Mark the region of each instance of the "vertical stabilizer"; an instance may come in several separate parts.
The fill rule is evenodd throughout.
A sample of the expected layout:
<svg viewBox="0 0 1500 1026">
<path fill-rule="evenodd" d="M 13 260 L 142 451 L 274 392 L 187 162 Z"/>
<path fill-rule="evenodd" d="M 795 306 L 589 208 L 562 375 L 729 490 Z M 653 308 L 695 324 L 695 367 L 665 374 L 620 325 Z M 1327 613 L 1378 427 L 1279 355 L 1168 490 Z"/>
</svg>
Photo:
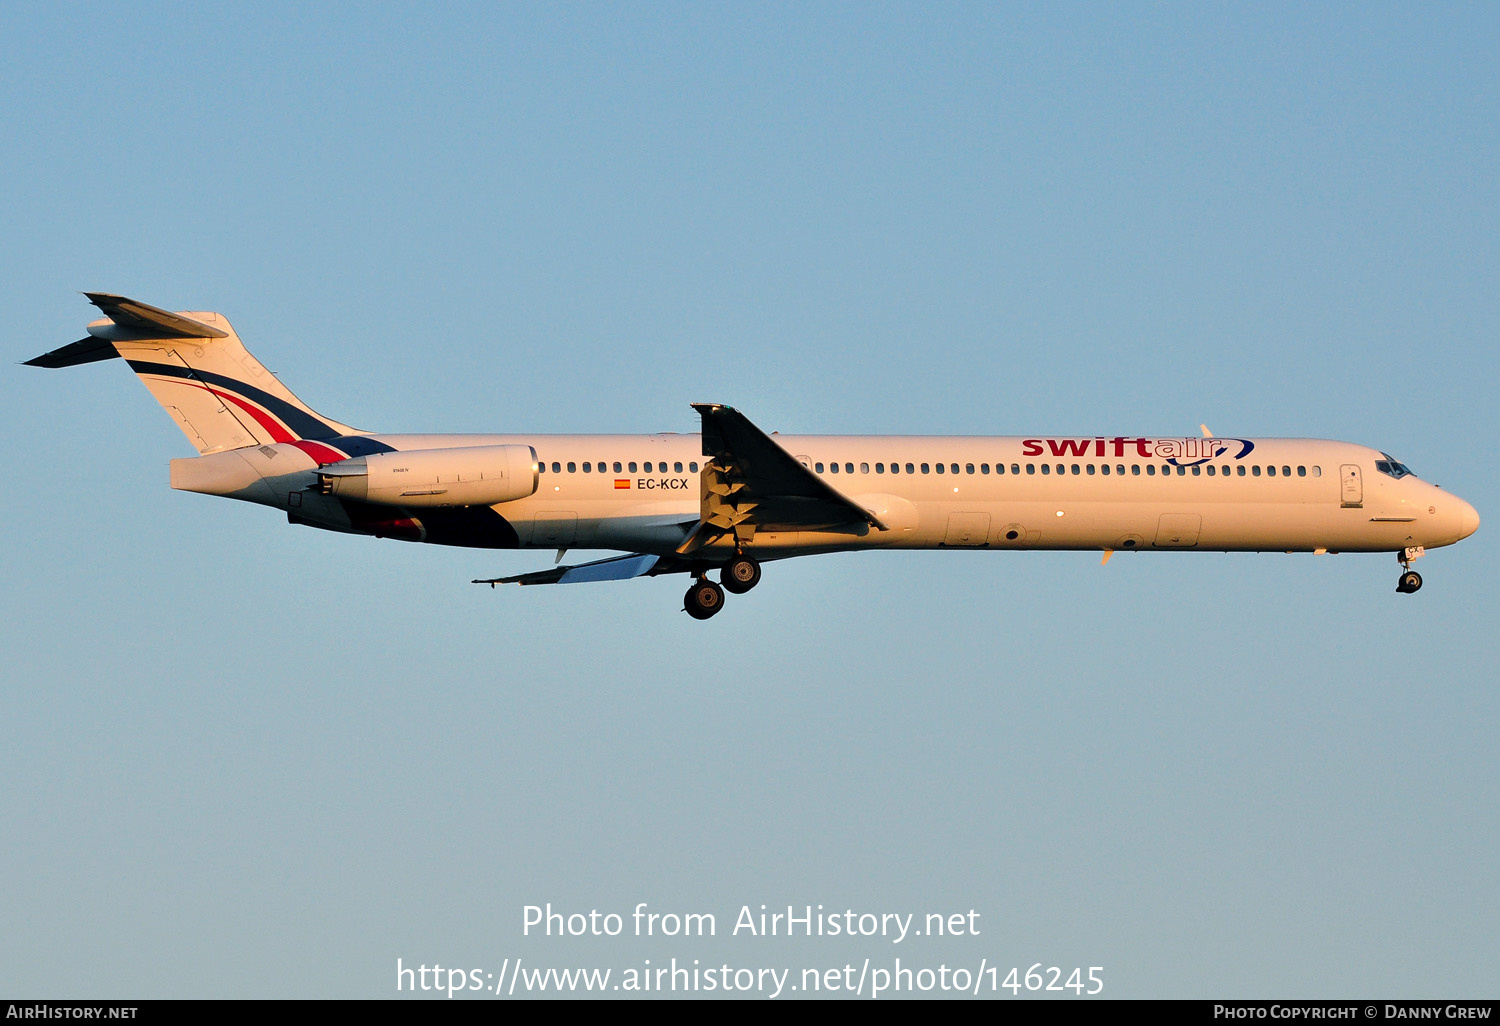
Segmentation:
<svg viewBox="0 0 1500 1026">
<path fill-rule="evenodd" d="M 248 446 L 305 440 L 328 440 L 357 431 L 322 416 L 303 403 L 246 350 L 227 320 L 215 312 L 173 313 L 112 294 L 84 293 L 107 316 L 88 325 L 89 337 L 27 362 L 35 366 L 64 367 L 122 356 L 199 452 L 205 454 Z"/>
</svg>

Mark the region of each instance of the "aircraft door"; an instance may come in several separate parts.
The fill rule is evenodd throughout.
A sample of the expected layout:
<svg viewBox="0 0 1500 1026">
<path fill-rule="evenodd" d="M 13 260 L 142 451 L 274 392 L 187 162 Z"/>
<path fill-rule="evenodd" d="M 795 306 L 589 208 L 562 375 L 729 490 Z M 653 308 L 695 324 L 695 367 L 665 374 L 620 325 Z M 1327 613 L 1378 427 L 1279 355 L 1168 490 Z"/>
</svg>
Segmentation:
<svg viewBox="0 0 1500 1026">
<path fill-rule="evenodd" d="M 988 544 L 988 538 L 990 517 L 988 513 L 971 512 L 967 513 L 951 513 L 948 522 L 944 545 L 958 547 L 980 547 Z"/>
<path fill-rule="evenodd" d="M 577 514 L 572 512 L 557 511 L 539 512 L 535 517 L 531 544 L 536 547 L 559 548 L 571 547 L 574 543 L 577 520 Z"/>
<path fill-rule="evenodd" d="M 1162 514 L 1159 519 L 1157 536 L 1154 543 L 1157 548 L 1190 548 L 1197 546 L 1201 527 L 1201 514 Z"/>
<path fill-rule="evenodd" d="M 1342 465 L 1341 470 L 1341 505 L 1345 508 L 1362 508 L 1362 481 L 1360 467 L 1356 465 Z"/>
</svg>

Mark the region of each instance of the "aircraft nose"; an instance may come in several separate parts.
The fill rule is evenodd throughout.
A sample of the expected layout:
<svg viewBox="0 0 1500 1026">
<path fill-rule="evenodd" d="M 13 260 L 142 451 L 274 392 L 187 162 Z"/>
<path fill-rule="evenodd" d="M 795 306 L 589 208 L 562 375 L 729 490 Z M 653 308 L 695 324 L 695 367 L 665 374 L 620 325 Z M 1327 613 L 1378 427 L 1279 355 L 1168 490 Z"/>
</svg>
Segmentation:
<svg viewBox="0 0 1500 1026">
<path fill-rule="evenodd" d="M 1459 539 L 1467 538 L 1477 530 L 1480 520 L 1478 513 L 1471 504 L 1461 501 L 1461 508 Z"/>
</svg>

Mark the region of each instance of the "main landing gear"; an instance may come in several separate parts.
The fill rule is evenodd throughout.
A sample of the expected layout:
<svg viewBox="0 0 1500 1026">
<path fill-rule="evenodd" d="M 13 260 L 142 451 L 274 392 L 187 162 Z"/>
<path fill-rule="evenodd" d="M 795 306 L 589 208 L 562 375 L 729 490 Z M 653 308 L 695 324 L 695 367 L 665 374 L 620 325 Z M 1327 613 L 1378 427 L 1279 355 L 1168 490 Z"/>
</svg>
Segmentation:
<svg viewBox="0 0 1500 1026">
<path fill-rule="evenodd" d="M 1396 591 L 1405 594 L 1414 593 L 1422 587 L 1422 577 L 1410 567 L 1411 561 L 1425 554 L 1423 547 L 1409 547 L 1398 553 L 1398 561 L 1403 568 Z"/>
<path fill-rule="evenodd" d="M 744 594 L 753 588 L 761 579 L 761 569 L 759 563 L 752 558 L 739 554 L 727 564 L 721 572 L 720 579 L 725 590 L 735 594 Z"/>
<path fill-rule="evenodd" d="M 706 620 L 720 611 L 724 603 L 724 590 L 717 584 L 705 578 L 697 578 L 689 588 L 684 598 L 684 609 L 689 615 L 698 620 Z"/>
<path fill-rule="evenodd" d="M 684 598 L 684 610 L 695 619 L 706 620 L 718 613 L 723 608 L 726 591 L 735 594 L 744 594 L 756 585 L 761 577 L 761 568 L 756 559 L 738 553 L 721 571 L 720 578 L 722 586 L 700 575 L 691 585 Z"/>
</svg>

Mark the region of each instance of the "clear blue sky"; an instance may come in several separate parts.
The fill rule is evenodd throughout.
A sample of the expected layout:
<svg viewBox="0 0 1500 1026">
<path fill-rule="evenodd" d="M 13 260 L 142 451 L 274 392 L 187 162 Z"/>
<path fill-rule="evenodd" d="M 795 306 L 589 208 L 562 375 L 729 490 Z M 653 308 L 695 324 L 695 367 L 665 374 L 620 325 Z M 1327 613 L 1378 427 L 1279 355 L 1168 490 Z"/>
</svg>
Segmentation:
<svg viewBox="0 0 1500 1026">
<path fill-rule="evenodd" d="M 953 965 L 1101 965 L 1112 996 L 1493 996 L 1500 981 L 1495 625 L 1500 286 L 1500 14 L 1493 5 L 8 5 L 0 11 L 0 284 L 10 365 L 0 376 L 9 531 L 0 601 L 0 994 L 33 996 L 394 996 L 396 960 L 497 971 L 501 961 L 627 968 L 674 958 L 740 966 Z M 708 624 L 679 613 L 681 580 L 490 592 L 469 579 L 547 566 L 551 554 L 453 551 L 290 528 L 274 511 L 169 490 L 166 460 L 192 454 L 176 429 L 118 363 L 45 373 L 16 363 L 82 336 L 85 288 L 227 315 L 254 352 L 318 410 L 373 430 L 693 431 L 692 401 L 726 401 L 781 432 L 1004 433 L 1307 435 L 1374 444 L 1471 501 L 1488 521 L 1473 539 L 1422 560 L 1422 593 L 1398 597 L 1390 557 L 1189 554 L 939 553 L 845 555 L 785 562 Z M 883 912 L 980 911 L 981 936 L 904 943 L 724 937 L 741 904 Z M 722 935 L 702 942 L 522 938 L 521 907 L 549 902 L 564 910 L 714 912 Z"/>
</svg>

